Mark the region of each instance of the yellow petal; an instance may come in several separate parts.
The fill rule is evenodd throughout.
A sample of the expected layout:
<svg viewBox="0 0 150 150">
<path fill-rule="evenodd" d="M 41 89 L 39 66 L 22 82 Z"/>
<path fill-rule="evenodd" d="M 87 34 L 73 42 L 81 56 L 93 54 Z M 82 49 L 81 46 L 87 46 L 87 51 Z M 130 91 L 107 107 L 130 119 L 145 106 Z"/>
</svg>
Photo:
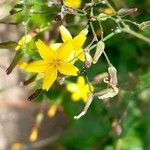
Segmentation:
<svg viewBox="0 0 150 150">
<path fill-rule="evenodd" d="M 75 54 L 76 57 L 83 62 L 85 61 L 85 57 L 83 49 L 76 49 Z"/>
<path fill-rule="evenodd" d="M 40 55 L 43 59 L 50 59 L 54 58 L 54 53 L 52 49 L 49 48 L 51 47 L 49 47 L 44 43 L 40 40 L 39 39 L 36 43 L 37 48 Z"/>
<path fill-rule="evenodd" d="M 46 71 L 48 69 L 49 65 L 46 61 L 40 60 L 39 61 L 35 61 L 27 65 L 25 69 L 27 72 L 31 72 L 40 73 L 41 71 L 41 73 Z"/>
<path fill-rule="evenodd" d="M 59 72 L 65 75 L 67 75 L 76 76 L 78 71 L 80 70 L 72 64 L 71 63 L 63 62 L 62 62 L 59 67 L 58 70 Z"/>
<path fill-rule="evenodd" d="M 80 92 L 77 91 L 73 93 L 72 96 L 72 100 L 75 101 L 79 101 L 81 97 L 81 96 Z"/>
<path fill-rule="evenodd" d="M 78 50 L 76 50 L 76 53 L 75 56 L 77 56 L 79 60 L 81 60 L 83 62 L 85 61 L 85 57 L 86 57 L 86 60 L 92 63 L 92 58 L 90 54 L 87 52 L 84 53 L 83 49 L 78 49 Z M 86 55 L 86 56 L 85 56 Z"/>
<path fill-rule="evenodd" d="M 85 81 L 84 77 L 80 76 L 79 76 L 77 80 L 77 81 L 78 86 L 82 86 L 85 85 Z"/>
<path fill-rule="evenodd" d="M 59 59 L 64 60 L 68 58 L 69 58 L 69 57 L 71 54 L 73 50 L 73 46 L 71 41 L 67 42 L 66 42 L 62 44 L 56 52 L 56 57 Z"/>
<path fill-rule="evenodd" d="M 24 61 L 23 61 L 18 64 L 18 65 L 20 69 L 25 70 L 26 66 L 27 68 L 28 63 Z"/>
<path fill-rule="evenodd" d="M 64 4 L 69 7 L 75 8 L 79 8 L 81 5 L 81 0 L 64 0 Z"/>
<path fill-rule="evenodd" d="M 45 76 L 43 82 L 42 89 L 48 91 L 49 89 L 52 85 L 56 79 L 57 77 L 57 70 L 53 67 L 49 68 L 49 69 L 45 74 Z"/>
<path fill-rule="evenodd" d="M 59 28 L 59 29 L 61 36 L 62 39 L 64 43 L 65 42 L 72 39 L 72 37 L 70 33 L 65 27 L 66 26 L 61 25 Z"/>
<path fill-rule="evenodd" d="M 81 49 L 84 43 L 85 43 L 87 32 L 88 34 L 88 30 L 86 29 L 82 30 L 73 40 L 73 44 L 75 49 Z"/>
<path fill-rule="evenodd" d="M 67 84 L 67 89 L 69 92 L 73 92 L 77 90 L 77 85 L 74 83 L 71 83 Z"/>
<path fill-rule="evenodd" d="M 58 51 L 58 48 L 63 44 L 61 43 L 55 43 L 50 45 L 50 49 L 51 49 L 55 52 L 57 49 Z"/>
<path fill-rule="evenodd" d="M 25 44 L 29 43 L 32 39 L 32 36 L 30 34 L 26 34 L 28 35 L 22 37 L 19 41 L 18 44 L 15 49 L 16 51 L 22 48 Z"/>
</svg>

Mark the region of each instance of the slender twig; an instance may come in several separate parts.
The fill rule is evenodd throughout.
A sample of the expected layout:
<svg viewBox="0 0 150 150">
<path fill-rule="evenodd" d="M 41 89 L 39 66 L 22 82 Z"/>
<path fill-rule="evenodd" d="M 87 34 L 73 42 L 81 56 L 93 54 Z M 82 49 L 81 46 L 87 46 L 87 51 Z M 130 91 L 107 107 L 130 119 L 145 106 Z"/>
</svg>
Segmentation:
<svg viewBox="0 0 150 150">
<path fill-rule="evenodd" d="M 132 30 L 122 29 L 120 30 L 123 32 L 125 32 L 134 36 L 148 43 L 149 45 L 150 43 L 150 38 L 146 37 L 143 35 Z"/>
</svg>

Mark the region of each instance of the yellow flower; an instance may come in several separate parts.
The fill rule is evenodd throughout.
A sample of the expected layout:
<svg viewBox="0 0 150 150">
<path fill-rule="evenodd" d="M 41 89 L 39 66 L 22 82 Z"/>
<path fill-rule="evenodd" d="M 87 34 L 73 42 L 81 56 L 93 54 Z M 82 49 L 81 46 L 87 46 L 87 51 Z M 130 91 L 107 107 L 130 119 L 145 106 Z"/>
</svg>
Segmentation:
<svg viewBox="0 0 150 150">
<path fill-rule="evenodd" d="M 75 8 L 79 8 L 81 5 L 81 0 L 63 0 L 65 5 L 69 7 Z"/>
<path fill-rule="evenodd" d="M 50 106 L 48 110 L 47 114 L 50 118 L 54 117 L 57 112 L 58 106 L 58 104 L 54 103 L 51 105 Z"/>
<path fill-rule="evenodd" d="M 21 150 L 21 143 L 16 143 L 12 145 L 11 150 Z"/>
<path fill-rule="evenodd" d="M 103 14 L 104 13 L 108 15 L 113 15 L 114 12 L 113 11 L 111 8 L 106 8 L 103 10 Z"/>
<path fill-rule="evenodd" d="M 22 48 L 23 48 L 24 45 L 28 43 L 32 40 L 32 35 L 31 34 L 27 34 L 27 35 L 22 37 L 19 41 L 18 44 L 15 49 L 17 51 Z"/>
<path fill-rule="evenodd" d="M 37 140 L 38 136 L 38 129 L 35 127 L 33 127 L 31 133 L 31 134 L 29 138 L 30 141 L 33 142 Z"/>
<path fill-rule="evenodd" d="M 72 64 L 67 61 L 68 58 L 72 50 L 73 50 L 71 42 L 66 42 L 60 45 L 57 50 L 55 50 L 45 44 L 40 40 L 39 39 L 36 43 L 37 48 L 40 55 L 42 59 L 31 63 L 27 65 L 26 70 L 26 71 L 31 72 L 40 73 L 44 73 L 44 77 L 42 87 L 42 89 L 48 91 L 49 89 L 57 78 L 58 74 L 58 72 L 62 74 L 67 75 L 76 76 L 79 69 Z"/>
<path fill-rule="evenodd" d="M 67 30 L 62 24 L 59 28 L 63 42 L 72 41 L 73 45 L 74 53 L 74 57 L 78 57 L 80 60 L 84 62 L 85 60 L 84 52 L 82 48 L 82 47 L 84 44 L 87 37 L 86 36 L 88 32 L 88 30 L 86 29 L 82 30 L 78 35 L 73 38 L 72 37 L 72 36 L 68 30 Z M 90 58 L 92 57 L 88 54 Z"/>
<path fill-rule="evenodd" d="M 75 101 L 79 101 L 81 98 L 85 103 L 87 100 L 88 95 L 90 92 L 89 85 L 85 83 L 85 79 L 81 76 L 79 76 L 77 80 L 77 83 L 71 83 L 67 84 L 67 90 L 71 92 L 72 94 L 72 100 Z M 91 85 L 91 87 L 93 91 L 93 87 Z"/>
</svg>

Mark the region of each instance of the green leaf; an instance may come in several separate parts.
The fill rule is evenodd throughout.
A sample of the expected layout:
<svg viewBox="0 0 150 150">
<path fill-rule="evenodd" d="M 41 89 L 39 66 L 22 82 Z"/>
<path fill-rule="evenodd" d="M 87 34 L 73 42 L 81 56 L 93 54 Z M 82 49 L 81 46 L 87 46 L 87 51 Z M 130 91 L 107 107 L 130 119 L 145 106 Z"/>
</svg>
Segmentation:
<svg viewBox="0 0 150 150">
<path fill-rule="evenodd" d="M 16 4 L 10 12 L 11 15 L 15 14 L 22 11 L 24 6 L 22 5 L 24 4 Z"/>
<path fill-rule="evenodd" d="M 8 48 L 6 49 L 10 48 L 14 48 L 19 44 L 16 42 L 12 41 L 8 41 L 6 42 L 0 43 L 0 49 L 3 49 Z"/>
<path fill-rule="evenodd" d="M 7 75 L 9 75 L 18 63 L 22 58 L 23 57 L 23 53 L 20 49 L 19 51 L 17 51 L 13 59 L 11 64 L 10 65 L 7 69 L 6 71 Z"/>
</svg>

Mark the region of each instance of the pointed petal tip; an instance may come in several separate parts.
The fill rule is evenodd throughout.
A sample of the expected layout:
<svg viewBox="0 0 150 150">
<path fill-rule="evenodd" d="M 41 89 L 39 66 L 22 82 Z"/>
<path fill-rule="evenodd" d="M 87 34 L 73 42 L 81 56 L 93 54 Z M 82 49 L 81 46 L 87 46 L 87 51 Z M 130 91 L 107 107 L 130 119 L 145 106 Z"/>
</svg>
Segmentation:
<svg viewBox="0 0 150 150">
<path fill-rule="evenodd" d="M 81 31 L 85 36 L 88 34 L 88 29 L 86 28 Z"/>
</svg>

